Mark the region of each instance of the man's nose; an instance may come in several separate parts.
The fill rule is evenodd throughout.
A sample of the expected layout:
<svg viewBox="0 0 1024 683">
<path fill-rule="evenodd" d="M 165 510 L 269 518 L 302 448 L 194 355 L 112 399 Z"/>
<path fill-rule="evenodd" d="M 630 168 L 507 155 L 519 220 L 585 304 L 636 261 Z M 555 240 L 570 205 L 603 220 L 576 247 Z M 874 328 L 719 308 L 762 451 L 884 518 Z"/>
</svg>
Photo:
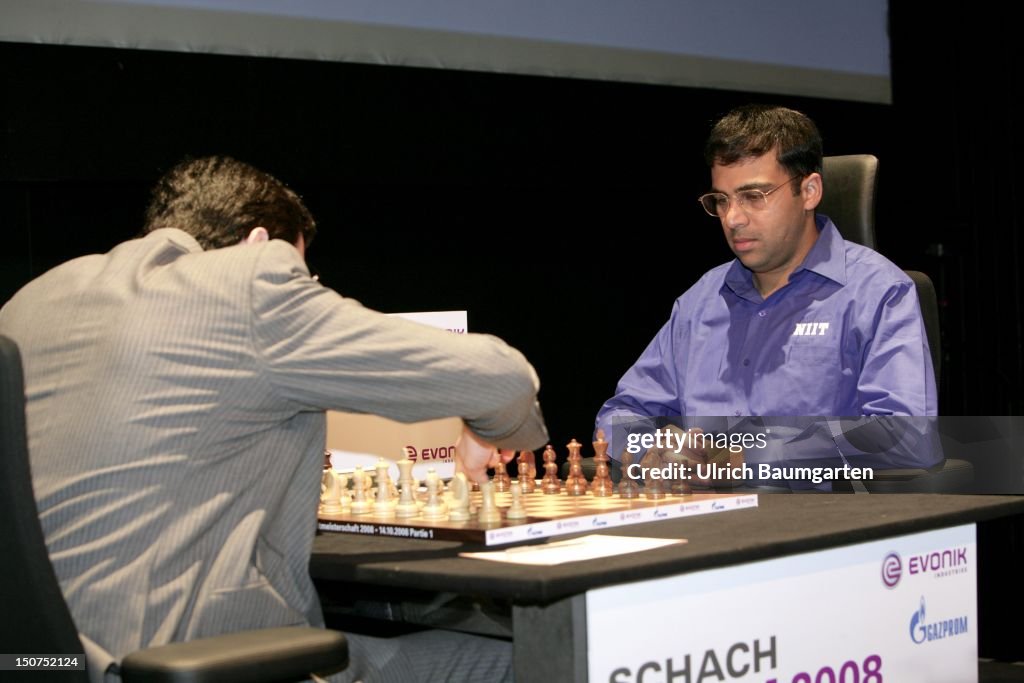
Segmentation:
<svg viewBox="0 0 1024 683">
<path fill-rule="evenodd" d="M 747 223 L 748 217 L 745 211 L 739 206 L 739 202 L 734 199 L 730 201 L 725 214 L 722 220 L 724 226 L 730 229 L 735 229 L 743 226 Z"/>
</svg>

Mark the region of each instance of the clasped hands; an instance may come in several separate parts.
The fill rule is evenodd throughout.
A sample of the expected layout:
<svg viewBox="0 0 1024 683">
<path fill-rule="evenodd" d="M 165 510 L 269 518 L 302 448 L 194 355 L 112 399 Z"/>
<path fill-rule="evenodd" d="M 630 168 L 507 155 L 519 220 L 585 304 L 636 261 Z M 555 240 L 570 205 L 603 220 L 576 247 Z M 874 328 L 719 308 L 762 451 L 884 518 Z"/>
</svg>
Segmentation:
<svg viewBox="0 0 1024 683">
<path fill-rule="evenodd" d="M 742 478 L 728 476 L 725 471 L 744 466 L 744 452 L 741 448 L 735 452 L 728 447 L 716 447 L 708 444 L 710 439 L 699 438 L 705 433 L 699 428 L 683 429 L 674 425 L 669 425 L 660 431 L 672 434 L 664 440 L 665 445 L 653 447 L 646 452 L 641 463 L 647 462 L 646 467 L 655 467 L 661 464 L 677 464 L 681 468 L 675 468 L 679 479 L 685 471 L 685 480 L 692 485 L 700 487 L 733 487 L 742 483 Z"/>
</svg>

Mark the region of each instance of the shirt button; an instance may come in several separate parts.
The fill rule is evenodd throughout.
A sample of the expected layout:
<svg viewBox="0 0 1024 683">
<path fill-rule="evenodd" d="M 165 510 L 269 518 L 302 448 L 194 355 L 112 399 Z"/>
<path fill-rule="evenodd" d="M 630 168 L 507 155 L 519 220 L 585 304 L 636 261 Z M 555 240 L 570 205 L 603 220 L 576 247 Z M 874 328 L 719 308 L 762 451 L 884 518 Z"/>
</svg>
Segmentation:
<svg viewBox="0 0 1024 683">
<path fill-rule="evenodd" d="M 750 364 L 750 359 L 744 359 L 742 362 L 743 366 L 749 366 Z"/>
<path fill-rule="evenodd" d="M 766 317 L 767 313 L 767 312 L 763 310 L 758 312 L 759 317 Z"/>
</svg>

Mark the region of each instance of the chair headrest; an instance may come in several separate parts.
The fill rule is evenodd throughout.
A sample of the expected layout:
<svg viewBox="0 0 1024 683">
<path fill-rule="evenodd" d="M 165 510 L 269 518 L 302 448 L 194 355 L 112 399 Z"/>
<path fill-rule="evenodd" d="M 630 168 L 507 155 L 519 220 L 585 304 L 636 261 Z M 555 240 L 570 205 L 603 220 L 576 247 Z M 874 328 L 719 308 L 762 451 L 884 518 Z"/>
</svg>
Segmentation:
<svg viewBox="0 0 1024 683">
<path fill-rule="evenodd" d="M 827 215 L 832 219 L 844 239 L 875 249 L 875 200 L 877 184 L 878 159 L 872 155 L 845 155 L 825 157 L 823 161 L 823 197 L 816 212 Z"/>
</svg>

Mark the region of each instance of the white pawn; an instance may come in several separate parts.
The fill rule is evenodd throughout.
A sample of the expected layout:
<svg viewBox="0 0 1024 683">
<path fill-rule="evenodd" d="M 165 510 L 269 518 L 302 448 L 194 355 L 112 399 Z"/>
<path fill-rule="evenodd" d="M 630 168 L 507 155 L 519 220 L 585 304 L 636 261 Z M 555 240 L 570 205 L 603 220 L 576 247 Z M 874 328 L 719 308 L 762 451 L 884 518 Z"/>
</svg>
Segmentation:
<svg viewBox="0 0 1024 683">
<path fill-rule="evenodd" d="M 351 513 L 356 515 L 369 513 L 372 509 L 372 501 L 367 500 L 367 489 L 366 485 L 368 477 L 364 472 L 362 466 L 356 466 L 353 476 L 353 489 L 354 497 L 351 504 Z"/>
<path fill-rule="evenodd" d="M 493 482 L 488 481 L 479 485 L 482 498 L 481 506 L 478 517 L 479 522 L 484 523 L 500 523 L 502 518 L 495 501 L 495 494 Z"/>
<path fill-rule="evenodd" d="M 342 512 L 349 511 L 351 504 L 351 497 L 348 490 L 349 478 L 345 473 L 336 472 L 335 475 L 338 481 L 339 493 L 339 502 Z"/>
<path fill-rule="evenodd" d="M 428 491 L 428 500 L 421 510 L 421 515 L 425 518 L 435 519 L 447 516 L 448 510 L 440 495 L 440 479 L 435 470 L 431 468 L 427 471 L 426 483 Z"/>
<path fill-rule="evenodd" d="M 415 499 L 414 492 L 418 483 L 414 479 L 410 478 L 409 480 L 400 480 L 401 487 L 399 500 L 396 506 L 396 513 L 398 517 L 412 517 L 419 513 L 419 504 Z"/>
<path fill-rule="evenodd" d="M 523 504 L 522 499 L 523 489 L 525 485 L 523 482 L 516 482 L 511 487 L 511 504 L 506 513 L 506 518 L 510 520 L 525 519 L 528 515 L 527 511 Z"/>
</svg>

